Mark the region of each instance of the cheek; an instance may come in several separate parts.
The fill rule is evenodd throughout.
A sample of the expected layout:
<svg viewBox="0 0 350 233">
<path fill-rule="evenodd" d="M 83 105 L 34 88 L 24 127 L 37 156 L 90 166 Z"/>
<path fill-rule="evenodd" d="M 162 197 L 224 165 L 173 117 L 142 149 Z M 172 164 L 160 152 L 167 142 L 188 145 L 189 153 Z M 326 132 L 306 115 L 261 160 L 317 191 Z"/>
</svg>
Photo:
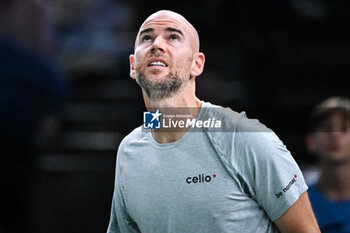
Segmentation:
<svg viewBox="0 0 350 233">
<path fill-rule="evenodd" d="M 145 68 L 145 65 L 143 61 L 138 59 L 135 59 L 134 66 L 137 73 L 138 73 L 142 72 Z"/>
<path fill-rule="evenodd" d="M 350 152 L 350 132 L 349 132 L 345 134 L 341 143 L 343 144 L 341 145 L 345 147 L 344 148 Z"/>
<path fill-rule="evenodd" d="M 146 59 L 145 58 L 145 53 L 141 50 L 136 50 L 135 53 L 135 66 L 142 66 Z"/>
<path fill-rule="evenodd" d="M 330 141 L 328 136 L 327 133 L 318 133 L 317 137 L 315 138 L 315 142 L 316 150 L 323 150 L 328 147 L 329 143 L 329 141 Z"/>
<path fill-rule="evenodd" d="M 177 61 L 174 65 L 176 69 L 182 72 L 187 73 L 191 71 L 192 59 L 188 54 L 184 54 L 186 55 L 180 56 L 177 60 Z"/>
</svg>

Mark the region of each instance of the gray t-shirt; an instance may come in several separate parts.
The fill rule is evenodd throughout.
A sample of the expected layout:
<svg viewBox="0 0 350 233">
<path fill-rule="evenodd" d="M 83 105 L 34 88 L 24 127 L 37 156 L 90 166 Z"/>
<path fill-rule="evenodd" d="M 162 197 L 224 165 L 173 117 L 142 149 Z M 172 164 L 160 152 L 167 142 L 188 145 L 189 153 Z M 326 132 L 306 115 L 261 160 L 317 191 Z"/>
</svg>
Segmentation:
<svg viewBox="0 0 350 233">
<path fill-rule="evenodd" d="M 117 157 L 115 189 L 112 204 L 111 217 L 107 233 L 125 232 L 162 233 L 168 232 L 177 233 L 210 233 L 239 232 L 252 233 L 279 232 L 274 223 L 287 209 L 295 203 L 301 194 L 307 190 L 306 184 L 299 168 L 290 153 L 275 134 L 258 121 L 246 118 L 245 113 L 239 113 L 229 110 L 229 114 L 218 114 L 215 110 L 210 113 L 216 106 L 203 101 L 198 118 L 204 115 L 215 115 L 216 119 L 222 120 L 223 124 L 232 127 L 231 132 L 217 132 L 206 130 L 196 132 L 189 130 L 176 142 L 159 144 L 153 138 L 151 132 L 137 128 L 122 141 L 119 147 Z"/>
</svg>

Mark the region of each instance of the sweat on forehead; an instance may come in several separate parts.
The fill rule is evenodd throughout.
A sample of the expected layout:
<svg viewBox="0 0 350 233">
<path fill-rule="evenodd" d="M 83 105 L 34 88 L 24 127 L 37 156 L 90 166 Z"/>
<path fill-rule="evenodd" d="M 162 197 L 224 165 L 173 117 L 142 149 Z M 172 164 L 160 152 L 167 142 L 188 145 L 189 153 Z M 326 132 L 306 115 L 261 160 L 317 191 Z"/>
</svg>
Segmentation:
<svg viewBox="0 0 350 233">
<path fill-rule="evenodd" d="M 161 10 L 156 12 L 151 15 L 144 21 L 139 30 L 138 35 L 139 36 L 140 31 L 146 27 L 150 22 L 158 20 L 165 20 L 169 19 L 170 20 L 174 20 L 181 25 L 183 25 L 186 29 L 187 27 L 187 32 L 190 34 L 193 44 L 195 52 L 199 52 L 199 37 L 197 32 L 195 28 L 188 22 L 186 18 L 185 18 L 181 15 L 175 12 L 167 10 Z M 137 44 L 137 40 L 136 39 L 135 47 L 135 49 Z"/>
</svg>

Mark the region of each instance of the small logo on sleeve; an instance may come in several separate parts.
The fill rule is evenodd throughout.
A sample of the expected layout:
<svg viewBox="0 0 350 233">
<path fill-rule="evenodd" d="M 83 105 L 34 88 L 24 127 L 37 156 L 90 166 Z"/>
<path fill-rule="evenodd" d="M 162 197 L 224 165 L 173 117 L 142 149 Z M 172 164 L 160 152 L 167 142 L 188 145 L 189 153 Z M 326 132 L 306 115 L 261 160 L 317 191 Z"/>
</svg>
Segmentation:
<svg viewBox="0 0 350 233">
<path fill-rule="evenodd" d="M 288 183 L 288 185 L 283 188 L 282 191 L 274 195 L 278 198 L 279 198 L 284 194 L 282 193 L 286 193 L 297 180 L 297 175 L 295 174 L 291 181 Z"/>
<path fill-rule="evenodd" d="M 158 110 L 155 112 L 147 112 L 149 111 L 144 112 L 143 117 L 143 128 L 146 129 L 157 129 L 161 128 L 161 122 L 160 117 L 162 113 L 158 112 L 160 111 Z"/>
</svg>

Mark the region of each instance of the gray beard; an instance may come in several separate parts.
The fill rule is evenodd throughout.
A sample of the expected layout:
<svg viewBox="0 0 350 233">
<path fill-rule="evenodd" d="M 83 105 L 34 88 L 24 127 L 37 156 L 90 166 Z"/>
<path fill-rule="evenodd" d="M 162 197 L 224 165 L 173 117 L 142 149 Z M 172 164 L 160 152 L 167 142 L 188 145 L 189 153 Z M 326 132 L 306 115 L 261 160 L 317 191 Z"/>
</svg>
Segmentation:
<svg viewBox="0 0 350 233">
<path fill-rule="evenodd" d="M 178 76 L 171 74 L 167 75 L 165 79 L 160 82 L 156 82 L 156 83 L 151 81 L 143 74 L 138 73 L 137 76 L 136 81 L 140 87 L 144 90 L 149 99 L 153 101 L 164 99 L 171 96 L 172 94 L 176 92 L 181 88 L 183 81 Z"/>
</svg>

